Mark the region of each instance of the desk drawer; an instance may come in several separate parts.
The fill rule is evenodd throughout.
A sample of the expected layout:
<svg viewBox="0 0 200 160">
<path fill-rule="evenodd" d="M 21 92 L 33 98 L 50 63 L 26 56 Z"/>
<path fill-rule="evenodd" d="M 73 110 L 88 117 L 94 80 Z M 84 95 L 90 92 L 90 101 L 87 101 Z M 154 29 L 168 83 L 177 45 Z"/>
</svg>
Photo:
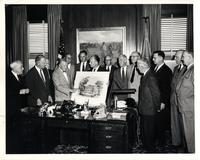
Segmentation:
<svg viewBox="0 0 200 160">
<path fill-rule="evenodd" d="M 104 143 L 102 142 L 95 142 L 95 152 L 98 153 L 121 153 L 125 152 L 126 149 L 123 147 L 126 147 L 122 144 L 124 143 L 116 143 L 118 144 L 111 142 Z"/>
<path fill-rule="evenodd" d="M 118 143 L 119 142 L 123 142 L 124 140 L 124 135 L 123 134 L 119 134 L 107 133 L 95 133 L 94 138 L 96 141 L 109 142 L 113 141 L 111 142 L 117 142 Z"/>
<path fill-rule="evenodd" d="M 93 125 L 95 130 L 98 131 L 102 131 L 106 132 L 105 131 L 107 132 L 111 131 L 112 132 L 122 132 L 124 129 L 125 125 L 121 124 L 112 124 L 106 123 L 108 124 L 103 123 L 100 123 Z"/>
<path fill-rule="evenodd" d="M 47 126 L 50 127 L 55 127 L 59 128 L 57 127 L 65 128 L 80 129 L 88 129 L 88 125 L 87 121 L 79 121 L 71 120 L 73 121 L 62 119 L 63 120 L 55 119 L 48 119 L 47 122 Z"/>
</svg>

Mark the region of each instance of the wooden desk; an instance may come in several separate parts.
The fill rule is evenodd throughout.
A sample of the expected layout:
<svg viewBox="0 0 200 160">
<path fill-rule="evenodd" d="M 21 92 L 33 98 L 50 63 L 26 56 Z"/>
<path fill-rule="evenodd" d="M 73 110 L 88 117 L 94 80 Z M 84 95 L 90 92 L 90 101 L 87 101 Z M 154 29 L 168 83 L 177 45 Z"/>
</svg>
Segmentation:
<svg viewBox="0 0 200 160">
<path fill-rule="evenodd" d="M 94 120 L 72 119 L 62 118 L 54 117 L 54 118 L 31 116 L 21 116 L 20 121 L 22 125 L 24 135 L 23 136 L 23 144 L 25 148 L 24 153 L 50 153 L 54 147 L 60 144 L 72 144 L 83 145 L 88 146 L 88 153 L 126 153 L 130 151 L 130 142 L 129 144 L 130 137 L 129 135 L 133 132 L 129 130 L 128 121 L 112 120 Z"/>
</svg>

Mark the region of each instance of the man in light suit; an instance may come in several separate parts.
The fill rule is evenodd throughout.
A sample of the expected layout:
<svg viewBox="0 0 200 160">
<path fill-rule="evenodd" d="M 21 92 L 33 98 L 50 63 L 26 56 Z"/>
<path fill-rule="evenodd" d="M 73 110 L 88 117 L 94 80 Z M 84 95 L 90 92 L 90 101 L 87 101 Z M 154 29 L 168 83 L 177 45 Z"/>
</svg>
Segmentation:
<svg viewBox="0 0 200 160">
<path fill-rule="evenodd" d="M 160 107 L 160 92 L 159 88 L 155 74 L 150 68 L 147 60 L 137 60 L 138 68 L 143 75 L 140 83 L 139 92 L 139 102 L 138 107 L 141 118 L 141 136 L 143 145 L 146 150 L 151 153 L 155 152 L 155 139 L 156 119 L 156 115 L 157 111 Z"/>
<path fill-rule="evenodd" d="M 80 63 L 76 64 L 76 71 L 81 71 L 79 72 L 86 71 L 90 71 L 91 69 L 89 64 L 88 61 L 87 56 L 88 58 L 87 51 L 83 50 L 81 52 L 80 50 L 79 57 L 79 62 Z"/>
<path fill-rule="evenodd" d="M 46 102 L 53 102 L 52 98 L 50 94 L 50 79 L 47 71 L 46 64 L 46 60 L 44 56 L 42 55 L 38 55 L 35 59 L 35 66 L 29 70 L 26 76 L 26 84 L 29 90 L 30 90 L 30 94 L 28 96 L 28 105 L 31 106 L 35 106 L 44 104 Z"/>
<path fill-rule="evenodd" d="M 184 50 L 178 50 L 175 55 L 175 60 L 177 65 L 174 69 L 171 85 L 171 94 L 170 98 L 171 110 L 171 129 L 172 141 L 172 145 L 176 146 L 178 150 L 178 148 L 181 144 L 181 140 L 180 125 L 178 114 L 177 98 L 176 95 L 175 89 L 177 84 L 181 78 L 183 74 L 184 73 L 186 68 L 181 59 L 183 54 Z"/>
<path fill-rule="evenodd" d="M 183 139 L 183 143 L 182 144 L 186 143 L 186 151 L 190 153 L 194 153 L 195 151 L 195 140 L 194 135 L 195 137 L 194 130 L 194 57 L 193 52 L 184 51 L 182 58 L 184 65 L 188 66 L 187 67 L 187 69 L 181 78 L 176 87 L 176 94 L 178 102 L 178 109 L 180 113 L 179 115 L 181 127 L 181 132 L 183 136 L 182 141 Z"/>
<path fill-rule="evenodd" d="M 72 57 L 71 54 L 67 53 L 66 55 L 67 69 L 68 74 L 70 79 L 70 88 L 73 88 L 74 84 L 75 74 L 75 67 L 71 62 Z"/>
<path fill-rule="evenodd" d="M 121 55 L 118 57 L 118 61 L 120 68 L 118 68 L 114 71 L 113 78 L 112 86 L 112 90 L 119 89 L 128 89 L 128 80 L 130 75 L 128 75 L 127 70 L 127 59 L 126 55 Z M 124 94 L 121 94 L 117 95 L 118 99 L 121 100 L 125 100 L 129 97 L 128 96 Z"/>
<path fill-rule="evenodd" d="M 71 93 L 73 92 L 70 85 L 71 81 L 70 77 L 67 71 L 67 62 L 63 60 L 60 60 L 60 62 L 57 69 L 53 72 L 53 80 L 55 88 L 55 101 L 58 102 L 63 102 L 65 100 L 70 100 L 71 98 Z"/>
<path fill-rule="evenodd" d="M 132 52 L 130 56 L 130 59 L 131 65 L 128 66 L 128 70 L 127 71 L 129 76 L 130 74 L 128 81 L 128 88 L 131 89 L 136 89 L 136 92 L 134 94 L 130 94 L 129 97 L 134 99 L 137 104 L 138 102 L 138 98 L 139 88 L 141 76 L 141 74 L 138 69 L 137 66 L 137 60 L 141 58 L 140 53 L 138 52 Z"/>
</svg>

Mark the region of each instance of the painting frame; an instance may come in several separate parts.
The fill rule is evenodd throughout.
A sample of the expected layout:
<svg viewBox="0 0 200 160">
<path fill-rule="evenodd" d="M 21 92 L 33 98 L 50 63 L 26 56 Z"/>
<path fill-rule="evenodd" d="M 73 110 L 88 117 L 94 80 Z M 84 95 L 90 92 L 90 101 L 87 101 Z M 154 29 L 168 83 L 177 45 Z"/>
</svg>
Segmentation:
<svg viewBox="0 0 200 160">
<path fill-rule="evenodd" d="M 113 53 L 109 54 L 116 59 L 114 60 L 115 62 L 119 54 L 125 54 L 126 56 L 126 26 L 121 26 L 119 27 L 106 27 L 88 28 L 77 28 L 76 31 L 76 51 L 77 55 L 76 59 L 78 64 L 79 62 L 79 57 L 78 57 L 81 50 L 86 50 L 88 53 L 88 58 L 90 58 L 93 54 L 94 56 L 94 52 L 92 52 L 88 51 L 88 48 L 86 49 L 82 47 L 81 48 L 81 43 L 87 43 L 83 41 L 88 41 L 91 39 L 90 44 L 101 43 L 102 43 L 102 47 L 103 49 L 103 44 L 105 41 L 105 49 L 107 44 L 107 47 L 109 43 L 119 43 L 121 40 L 120 47 L 120 51 L 115 50 L 115 52 L 115 53 Z M 98 54 L 101 60 L 100 63 L 104 62 L 103 61 L 103 57 L 110 53 L 105 53 L 105 55 L 101 54 L 97 51 L 97 56 Z M 111 42 L 109 42 L 109 39 L 115 39 Z M 87 40 L 83 40 L 85 39 L 82 37 L 87 37 Z M 111 48 L 111 53 L 112 51 L 114 52 Z M 104 36 L 101 35 L 105 34 L 104 35 Z M 110 36 L 113 35 L 115 36 Z M 97 38 L 100 37 L 102 38 Z M 88 38 L 89 36 L 90 38 Z M 116 38 L 116 42 L 115 40 Z M 117 46 L 116 44 L 115 46 Z M 87 36 L 84 36 L 85 35 Z M 119 44 L 118 45 L 119 47 Z"/>
</svg>

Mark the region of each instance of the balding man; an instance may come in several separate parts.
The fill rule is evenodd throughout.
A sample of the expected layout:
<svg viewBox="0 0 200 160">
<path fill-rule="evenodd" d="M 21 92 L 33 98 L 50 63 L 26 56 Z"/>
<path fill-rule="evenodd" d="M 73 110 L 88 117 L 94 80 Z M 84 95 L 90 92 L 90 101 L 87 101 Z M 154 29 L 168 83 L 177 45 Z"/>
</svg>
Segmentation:
<svg viewBox="0 0 200 160">
<path fill-rule="evenodd" d="M 44 56 L 42 55 L 38 55 L 35 59 L 35 66 L 29 70 L 26 76 L 26 84 L 30 91 L 30 93 L 28 96 L 28 105 L 31 106 L 35 106 L 44 104 L 46 102 L 53 102 L 52 98 L 50 94 L 50 79 L 46 66 L 46 60 Z"/>
<path fill-rule="evenodd" d="M 25 88 L 22 75 L 24 69 L 21 61 L 15 61 L 9 65 L 11 70 L 10 70 L 6 72 L 6 153 L 19 153 L 20 151 L 20 145 L 18 128 L 14 122 L 15 122 L 17 117 L 18 117 L 21 108 L 25 107 L 26 104 L 25 103 L 26 94 L 30 93 L 29 92 L 29 90 Z"/>
<path fill-rule="evenodd" d="M 29 89 L 25 89 L 23 78 L 21 75 L 23 74 L 23 71 L 24 69 L 21 61 L 14 61 L 14 62 L 10 64 L 11 71 L 8 71 L 6 75 L 6 96 L 7 112 L 7 116 L 12 116 L 15 112 L 19 111 L 20 108 L 24 107 L 25 103 L 23 94 L 24 95 L 29 93 Z"/>
<path fill-rule="evenodd" d="M 118 58 L 119 67 L 121 68 L 117 68 L 114 72 L 113 77 L 112 87 L 112 90 L 119 89 L 128 89 L 128 80 L 130 75 L 127 74 L 127 59 L 126 55 L 120 55 Z M 117 95 L 118 99 L 121 100 L 126 100 L 128 96 L 124 94 L 122 95 Z"/>
<path fill-rule="evenodd" d="M 55 101 L 58 102 L 63 102 L 65 100 L 69 100 L 71 99 L 72 87 L 70 84 L 72 83 L 71 80 L 69 73 L 68 71 L 67 73 L 67 67 L 68 63 L 64 60 L 61 60 L 58 65 L 58 67 L 53 73 L 53 80 L 55 88 Z"/>
<path fill-rule="evenodd" d="M 142 142 L 145 150 L 146 149 L 149 153 L 155 152 L 155 136 L 156 122 L 156 118 L 157 110 L 161 107 L 159 107 L 161 103 L 160 100 L 160 92 L 155 73 L 151 70 L 147 60 L 138 60 L 137 62 L 139 71 L 143 74 L 140 84 L 139 91 L 139 101 L 138 106 L 139 112 L 141 116 L 141 124 L 140 129 L 141 127 Z"/>
<path fill-rule="evenodd" d="M 183 54 L 184 50 L 178 50 L 175 55 L 175 60 L 177 65 L 174 69 L 173 74 L 171 85 L 171 94 L 170 98 L 171 110 L 171 129 L 172 141 L 172 145 L 176 146 L 177 147 L 181 145 L 181 137 L 180 128 L 180 124 L 178 116 L 178 112 L 177 99 L 175 92 L 175 89 L 177 84 L 185 71 L 186 68 L 181 59 Z"/>
<path fill-rule="evenodd" d="M 176 87 L 176 93 L 178 104 L 177 102 L 179 112 L 180 114 L 179 115 L 181 127 L 181 134 L 183 135 L 182 142 L 183 145 L 186 144 L 185 148 L 186 150 L 186 152 L 193 153 L 195 152 L 194 123 L 194 57 L 193 52 L 184 51 L 182 58 L 184 65 L 188 66 L 187 67 L 187 69 L 181 78 Z"/>
</svg>

